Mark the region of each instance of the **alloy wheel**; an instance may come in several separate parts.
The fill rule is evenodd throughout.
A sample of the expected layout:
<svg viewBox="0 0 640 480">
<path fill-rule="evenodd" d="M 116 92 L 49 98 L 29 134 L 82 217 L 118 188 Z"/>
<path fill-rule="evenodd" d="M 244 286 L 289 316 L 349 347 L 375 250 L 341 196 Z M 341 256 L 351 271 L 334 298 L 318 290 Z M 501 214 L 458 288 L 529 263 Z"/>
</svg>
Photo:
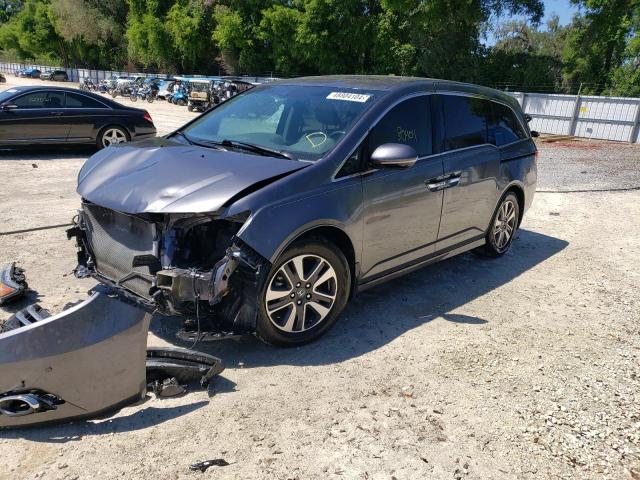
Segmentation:
<svg viewBox="0 0 640 480">
<path fill-rule="evenodd" d="M 334 305 L 338 289 L 338 283 L 336 271 L 327 260 L 317 255 L 299 255 L 284 263 L 272 277 L 267 287 L 265 295 L 265 306 L 269 319 L 276 328 L 288 333 L 300 333 L 315 327 L 325 320 Z"/>
<path fill-rule="evenodd" d="M 103 133 L 102 140 L 103 146 L 106 147 L 116 144 L 123 143 L 127 141 L 127 137 L 125 133 L 121 129 L 117 128 L 110 128 Z"/>
<path fill-rule="evenodd" d="M 496 217 L 493 230 L 493 235 L 495 244 L 498 250 L 502 250 L 508 246 L 514 233 L 516 226 L 516 207 L 512 200 L 506 200 L 501 206 Z"/>
</svg>

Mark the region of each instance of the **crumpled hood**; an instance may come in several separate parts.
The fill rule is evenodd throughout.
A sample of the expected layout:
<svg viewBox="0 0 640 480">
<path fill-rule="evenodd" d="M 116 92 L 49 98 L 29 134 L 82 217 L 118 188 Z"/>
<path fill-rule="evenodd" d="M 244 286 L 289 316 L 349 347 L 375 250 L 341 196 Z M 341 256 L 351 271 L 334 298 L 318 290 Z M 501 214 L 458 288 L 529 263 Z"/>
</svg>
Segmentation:
<svg viewBox="0 0 640 480">
<path fill-rule="evenodd" d="M 217 211 L 234 196 L 255 184 L 303 168 L 308 165 L 297 161 L 191 146 L 167 139 L 157 138 L 146 141 L 109 147 L 90 157 L 83 166 L 79 174 L 77 191 L 84 199 L 104 207 L 126 213 L 200 213 Z"/>
</svg>

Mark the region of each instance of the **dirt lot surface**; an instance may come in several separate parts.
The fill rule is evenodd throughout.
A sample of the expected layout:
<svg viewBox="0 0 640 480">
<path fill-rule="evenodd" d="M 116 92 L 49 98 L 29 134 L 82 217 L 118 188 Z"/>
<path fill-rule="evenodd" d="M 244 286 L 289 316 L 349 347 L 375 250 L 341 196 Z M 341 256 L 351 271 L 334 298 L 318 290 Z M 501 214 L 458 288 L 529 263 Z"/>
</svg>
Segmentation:
<svg viewBox="0 0 640 480">
<path fill-rule="evenodd" d="M 198 347 L 223 359 L 228 367 L 207 392 L 194 391 L 180 398 L 160 400 L 151 397 L 108 418 L 65 425 L 0 432 L 0 478 L 101 479 L 129 478 L 304 479 L 640 479 L 640 190 L 616 192 L 538 193 L 510 253 L 498 260 L 482 260 L 468 253 L 366 292 L 354 300 L 334 329 L 324 339 L 303 348 L 282 350 L 264 346 L 251 336 Z M 90 151 L 0 152 L 0 233 L 67 223 L 79 204 L 73 188 L 78 170 Z M 92 282 L 73 279 L 74 249 L 61 228 L 0 235 L 0 263 L 16 261 L 26 269 L 35 300 L 57 312 L 67 303 L 82 299 Z M 625 162 L 626 169 L 640 172 L 640 147 L 596 142 L 578 142 L 568 145 L 541 145 L 539 190 L 578 190 L 635 183 L 607 162 Z M 190 117 L 186 109 L 157 103 L 147 106 L 162 133 Z M 154 319 L 150 343 L 172 341 L 178 322 Z M 211 468 L 204 474 L 188 471 L 190 463 L 222 457 L 231 465 Z M 27 302 L 0 311 L 1 319 Z"/>
</svg>

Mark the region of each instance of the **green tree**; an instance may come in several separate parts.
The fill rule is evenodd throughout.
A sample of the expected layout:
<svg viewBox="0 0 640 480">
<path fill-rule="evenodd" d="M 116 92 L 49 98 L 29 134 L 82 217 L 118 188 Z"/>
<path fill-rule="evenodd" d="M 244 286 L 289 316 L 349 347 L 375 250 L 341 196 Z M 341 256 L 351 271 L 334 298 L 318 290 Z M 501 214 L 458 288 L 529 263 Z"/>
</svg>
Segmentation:
<svg viewBox="0 0 640 480">
<path fill-rule="evenodd" d="M 598 94 L 605 92 L 613 87 L 614 79 L 619 77 L 621 73 L 616 74 L 617 69 L 626 64 L 629 68 L 627 56 L 632 55 L 634 47 L 628 48 L 631 44 L 635 45 L 638 33 L 637 22 L 640 6 L 640 0 L 576 0 L 576 4 L 580 5 L 584 10 L 584 14 L 574 19 L 563 55 L 565 82 L 571 84 L 584 83 L 583 92 Z"/>
<path fill-rule="evenodd" d="M 54 23 L 54 16 L 49 1 L 27 0 L 23 8 L 8 21 L 0 27 L 0 45 L 4 51 L 12 51 L 22 59 L 31 59 L 35 61 L 50 62 L 56 62 L 62 60 L 66 66 L 68 63 L 67 46 L 64 40 L 56 31 Z"/>
<path fill-rule="evenodd" d="M 0 23 L 4 23 L 8 21 L 11 17 L 19 12 L 23 8 L 24 0 L 0 0 Z"/>
<path fill-rule="evenodd" d="M 213 28 L 213 20 L 211 3 L 203 0 L 179 0 L 168 11 L 165 21 L 165 28 L 169 35 L 177 56 L 176 62 L 178 70 L 183 72 L 206 73 L 217 64 L 218 53 L 211 37 L 211 32 Z"/>
<path fill-rule="evenodd" d="M 122 67 L 126 62 L 126 45 L 124 36 L 126 16 L 126 0 L 52 0 L 52 6 L 56 31 L 68 44 L 69 55 L 74 65 L 96 68 L 103 66 L 114 67 Z"/>
<path fill-rule="evenodd" d="M 563 89 L 562 72 L 562 56 L 563 46 L 566 40 L 567 28 L 560 26 L 557 15 L 548 21 L 544 30 L 538 29 L 526 22 L 519 20 L 506 22 L 500 25 L 495 32 L 496 43 L 488 51 L 480 76 L 483 83 L 500 88 L 529 91 L 554 92 Z"/>
<path fill-rule="evenodd" d="M 172 70 L 178 67 L 175 50 L 170 34 L 167 30 L 164 19 L 174 2 L 168 0 L 128 0 L 129 6 L 128 25 L 126 33 L 126 37 L 128 44 L 128 56 L 130 61 L 141 65 L 147 69 Z"/>
</svg>

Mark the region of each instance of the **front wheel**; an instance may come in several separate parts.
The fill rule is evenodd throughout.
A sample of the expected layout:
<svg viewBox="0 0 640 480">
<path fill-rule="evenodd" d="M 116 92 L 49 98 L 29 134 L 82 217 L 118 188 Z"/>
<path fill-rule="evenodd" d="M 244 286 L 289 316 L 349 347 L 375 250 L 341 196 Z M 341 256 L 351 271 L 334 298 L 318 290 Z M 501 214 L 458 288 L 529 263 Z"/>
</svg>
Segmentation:
<svg viewBox="0 0 640 480">
<path fill-rule="evenodd" d="M 517 197 L 513 192 L 509 192 L 503 198 L 497 208 L 487 232 L 485 245 L 475 250 L 479 254 L 495 258 L 504 255 L 509 249 L 513 241 L 518 226 L 521 213 Z"/>
<path fill-rule="evenodd" d="M 260 296 L 260 310 L 257 323 L 257 334 L 259 338 L 268 343 L 280 346 L 296 346 L 308 343 L 320 337 L 335 324 L 349 297 L 351 282 L 351 273 L 345 257 L 338 248 L 320 239 L 312 239 L 296 243 L 287 249 L 273 266 Z"/>
</svg>

